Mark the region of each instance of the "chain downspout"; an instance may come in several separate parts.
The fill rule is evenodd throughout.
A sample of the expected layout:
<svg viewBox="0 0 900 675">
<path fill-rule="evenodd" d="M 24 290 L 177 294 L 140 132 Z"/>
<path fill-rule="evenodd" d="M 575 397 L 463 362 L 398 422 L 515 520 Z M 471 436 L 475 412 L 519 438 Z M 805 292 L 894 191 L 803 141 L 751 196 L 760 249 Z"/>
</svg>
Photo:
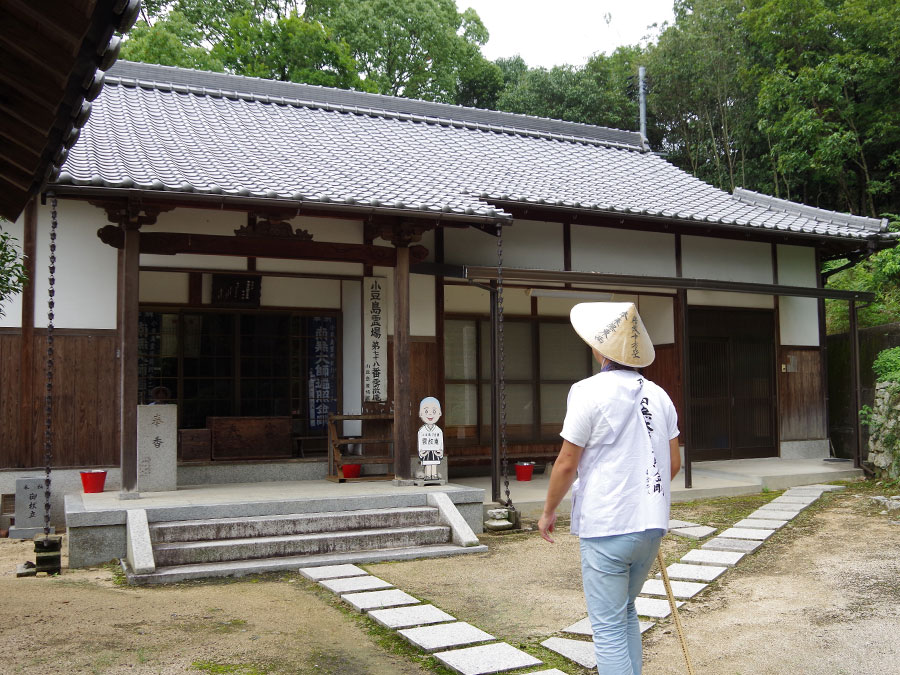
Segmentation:
<svg viewBox="0 0 900 675">
<path fill-rule="evenodd" d="M 54 196 L 51 200 L 51 213 L 48 302 L 47 351 L 46 378 L 44 449 L 45 476 L 44 531 L 45 536 L 50 536 L 51 506 L 51 475 L 52 453 L 52 430 L 54 359 L 54 332 L 55 282 L 56 244 L 58 223 L 57 212 L 57 200 Z"/>
<path fill-rule="evenodd" d="M 502 223 L 497 223 L 497 299 L 498 345 L 498 368 L 500 416 L 501 464 L 504 484 L 505 498 L 504 506 L 514 508 L 510 495 L 509 480 L 509 466 L 506 430 L 507 422 L 507 407 L 505 387 L 505 378 L 504 325 L 503 288 L 503 258 Z"/>
</svg>

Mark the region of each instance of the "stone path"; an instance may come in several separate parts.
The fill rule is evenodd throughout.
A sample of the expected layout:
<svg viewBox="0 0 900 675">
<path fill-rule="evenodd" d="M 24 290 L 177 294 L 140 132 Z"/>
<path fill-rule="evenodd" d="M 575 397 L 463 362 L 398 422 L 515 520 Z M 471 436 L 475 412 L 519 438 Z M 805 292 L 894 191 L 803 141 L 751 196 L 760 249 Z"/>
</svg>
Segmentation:
<svg viewBox="0 0 900 675">
<path fill-rule="evenodd" d="M 344 564 L 300 569 L 302 575 L 340 596 L 342 600 L 386 628 L 393 630 L 412 645 L 433 656 L 444 665 L 462 675 L 482 675 L 539 666 L 543 662 L 527 653 L 510 645 L 430 604 L 422 604 L 419 600 L 356 566 Z M 567 675 L 558 669 L 522 671 L 522 672 L 549 675 Z M 579 646 L 588 643 L 577 641 Z"/>
<path fill-rule="evenodd" d="M 690 599 L 705 590 L 710 582 L 720 577 L 733 567 L 747 554 L 756 550 L 777 531 L 820 497 L 823 492 L 842 490 L 844 486 L 822 485 L 812 485 L 789 489 L 739 522 L 687 553 L 680 562 L 669 565 L 666 569 L 675 598 Z M 668 600 L 658 598 L 667 596 L 660 575 L 656 579 L 647 579 L 635 603 L 638 615 L 647 618 L 665 618 L 671 613 Z M 596 668 L 592 641 L 553 637 L 541 643 L 545 647 L 586 668 Z M 683 521 L 671 520 L 670 533 L 699 540 L 707 537 L 715 532 L 713 528 Z M 586 618 L 561 631 L 566 633 L 591 637 L 590 619 Z M 641 633 L 652 627 L 655 623 L 641 621 Z M 685 602 L 677 602 L 678 607 Z"/>
</svg>

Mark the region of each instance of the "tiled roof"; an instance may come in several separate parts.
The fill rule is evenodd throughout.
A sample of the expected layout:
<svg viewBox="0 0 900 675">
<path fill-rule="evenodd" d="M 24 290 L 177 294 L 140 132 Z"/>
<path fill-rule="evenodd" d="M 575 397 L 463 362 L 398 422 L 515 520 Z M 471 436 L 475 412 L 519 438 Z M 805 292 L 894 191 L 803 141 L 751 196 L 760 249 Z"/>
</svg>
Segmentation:
<svg viewBox="0 0 900 675">
<path fill-rule="evenodd" d="M 836 214 L 741 190 L 732 196 L 697 179 L 644 149 L 639 134 L 552 120 L 326 88 L 119 61 L 109 73 L 89 121 L 58 177 L 58 184 L 230 196 L 315 203 L 502 219 L 509 217 L 499 204 L 523 203 L 727 227 L 768 229 L 831 238 L 885 237 L 886 221 Z"/>
</svg>

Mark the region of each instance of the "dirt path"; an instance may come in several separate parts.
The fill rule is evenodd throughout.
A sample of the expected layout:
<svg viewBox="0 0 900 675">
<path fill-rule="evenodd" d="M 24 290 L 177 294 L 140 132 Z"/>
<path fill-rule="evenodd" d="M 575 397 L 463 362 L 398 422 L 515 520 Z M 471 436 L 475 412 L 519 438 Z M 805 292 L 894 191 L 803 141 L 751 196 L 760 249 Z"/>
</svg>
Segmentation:
<svg viewBox="0 0 900 675">
<path fill-rule="evenodd" d="M 293 574 L 220 582 L 200 582 L 169 587 L 135 589 L 116 585 L 109 568 L 67 572 L 58 578 L 15 579 L 15 565 L 30 558 L 31 543 L 0 538 L 0 673 L 39 673 L 314 673 L 394 675 L 433 672 L 431 663 L 361 617 L 339 608 L 333 597 Z M 900 526 L 871 507 L 867 496 L 831 495 L 778 534 L 698 600 L 689 602 L 683 617 L 697 673 L 739 675 L 815 673 L 865 675 L 892 672 L 900 658 Z M 566 661 L 552 661 L 538 643 L 586 615 L 580 584 L 577 539 L 562 533 L 553 547 L 533 533 L 482 537 L 491 549 L 487 554 L 366 566 L 371 572 L 516 646 L 521 646 L 572 675 L 588 673 Z M 685 669 L 671 623 L 658 626 L 645 637 L 645 675 L 680 675 Z M 666 542 L 673 553 L 678 541 Z M 697 513 L 709 506 L 698 502 Z"/>
<path fill-rule="evenodd" d="M 324 595 L 296 575 L 137 589 L 117 586 L 109 569 L 75 570 L 54 578 L 15 578 L 15 565 L 32 558 L 33 543 L 0 538 L 0 673 L 164 673 L 206 672 L 251 674 L 260 673 L 304 673 L 404 675 L 427 672 L 403 654 L 394 654 L 378 646 L 378 633 L 371 634 L 365 622 L 334 607 Z"/>
</svg>

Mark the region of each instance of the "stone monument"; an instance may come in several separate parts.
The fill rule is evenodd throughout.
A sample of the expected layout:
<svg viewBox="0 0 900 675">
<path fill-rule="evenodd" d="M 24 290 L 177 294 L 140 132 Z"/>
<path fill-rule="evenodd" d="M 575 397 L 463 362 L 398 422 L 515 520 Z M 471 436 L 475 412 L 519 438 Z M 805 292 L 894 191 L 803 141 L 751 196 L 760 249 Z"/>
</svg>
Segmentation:
<svg viewBox="0 0 900 675">
<path fill-rule="evenodd" d="M 45 509 L 44 502 L 45 481 L 44 477 L 16 478 L 15 507 L 15 524 L 9 528 L 9 538 L 29 539 L 39 534 L 43 534 Z M 54 533 L 55 529 L 51 527 L 49 532 Z"/>
<path fill-rule="evenodd" d="M 137 461 L 138 465 L 137 492 L 149 492 L 172 491 L 177 490 L 177 405 L 171 404 L 138 405 L 138 416 Z"/>
</svg>

